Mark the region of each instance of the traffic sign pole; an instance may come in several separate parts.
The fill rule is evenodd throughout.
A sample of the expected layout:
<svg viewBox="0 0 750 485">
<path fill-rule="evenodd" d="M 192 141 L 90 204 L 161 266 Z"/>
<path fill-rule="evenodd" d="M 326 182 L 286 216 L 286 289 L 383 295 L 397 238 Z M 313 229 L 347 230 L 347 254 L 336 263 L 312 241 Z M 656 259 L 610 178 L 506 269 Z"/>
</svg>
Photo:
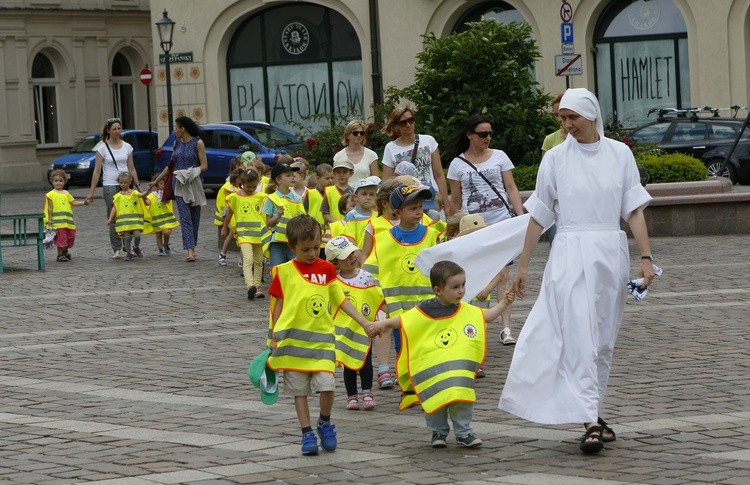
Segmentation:
<svg viewBox="0 0 750 485">
<path fill-rule="evenodd" d="M 147 65 L 140 73 L 140 79 L 142 84 L 144 84 L 146 90 L 148 123 L 149 139 L 149 152 L 150 156 L 152 173 L 151 178 L 153 179 L 156 163 L 154 152 L 153 139 L 151 135 L 152 125 L 150 95 L 149 85 L 152 83 L 152 74 Z"/>
</svg>

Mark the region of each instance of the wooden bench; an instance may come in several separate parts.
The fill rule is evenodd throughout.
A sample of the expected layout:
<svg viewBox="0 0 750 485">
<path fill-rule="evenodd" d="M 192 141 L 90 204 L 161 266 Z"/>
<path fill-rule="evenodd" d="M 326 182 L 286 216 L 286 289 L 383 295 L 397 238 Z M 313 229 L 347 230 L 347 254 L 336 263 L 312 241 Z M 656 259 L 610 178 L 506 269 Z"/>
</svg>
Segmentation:
<svg viewBox="0 0 750 485">
<path fill-rule="evenodd" d="M 1 206 L 2 194 L 0 194 L 0 273 L 3 273 L 3 260 L 2 249 L 5 247 L 15 247 L 36 245 L 37 249 L 38 270 L 45 271 L 46 267 L 45 263 L 44 246 L 43 242 L 44 238 L 44 214 L 40 213 L 20 214 L 14 214 L 10 215 L 2 213 Z"/>
</svg>

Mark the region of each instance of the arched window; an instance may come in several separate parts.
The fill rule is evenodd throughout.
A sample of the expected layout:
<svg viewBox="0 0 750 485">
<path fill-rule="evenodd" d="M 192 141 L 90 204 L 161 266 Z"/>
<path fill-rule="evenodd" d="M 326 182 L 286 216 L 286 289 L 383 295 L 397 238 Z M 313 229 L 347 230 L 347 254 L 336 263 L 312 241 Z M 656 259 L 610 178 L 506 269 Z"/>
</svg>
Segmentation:
<svg viewBox="0 0 750 485">
<path fill-rule="evenodd" d="M 114 56 L 111 73 L 112 78 L 113 100 L 113 116 L 121 119 L 123 128 L 135 128 L 134 85 L 133 71 L 129 61 L 122 53 L 118 52 Z"/>
<path fill-rule="evenodd" d="M 502 24 L 507 24 L 513 22 L 524 22 L 525 20 L 521 13 L 516 9 L 504 1 L 485 1 L 474 6 L 462 15 L 456 23 L 454 30 L 456 32 L 461 32 L 467 29 L 466 23 L 483 20 L 494 20 Z"/>
<path fill-rule="evenodd" d="M 59 143 L 59 132 L 58 128 L 59 116 L 57 106 L 56 91 L 57 81 L 54 66 L 46 55 L 40 53 L 35 56 L 32 65 L 31 73 L 34 101 L 35 135 L 39 146 Z"/>
<path fill-rule="evenodd" d="M 227 58 L 231 116 L 232 120 L 263 120 L 297 131 L 296 122 L 313 129 L 330 123 L 325 115 L 340 115 L 346 118 L 361 117 L 364 111 L 361 53 L 360 41 L 350 23 L 340 14 L 328 8 L 303 2 L 273 7 L 248 18 L 234 33 L 229 46 Z"/>
<path fill-rule="evenodd" d="M 672 0 L 618 0 L 612 2 L 605 8 L 597 22 L 594 35 L 594 44 L 596 48 L 595 66 L 597 91 L 605 120 L 616 120 L 626 127 L 635 127 L 647 121 L 647 112 L 653 108 L 681 108 L 690 106 L 690 93 L 686 28 L 683 17 Z"/>
</svg>

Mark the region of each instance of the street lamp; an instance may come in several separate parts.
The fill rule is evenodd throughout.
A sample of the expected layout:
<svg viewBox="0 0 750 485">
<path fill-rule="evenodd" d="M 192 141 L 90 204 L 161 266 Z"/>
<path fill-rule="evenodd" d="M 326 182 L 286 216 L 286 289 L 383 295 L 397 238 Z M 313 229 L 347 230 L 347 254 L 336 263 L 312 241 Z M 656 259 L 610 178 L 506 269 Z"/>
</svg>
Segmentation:
<svg viewBox="0 0 750 485">
<path fill-rule="evenodd" d="M 169 18 L 165 8 L 162 18 L 156 22 L 160 39 L 160 44 L 165 56 L 166 80 L 167 104 L 168 120 L 169 134 L 171 135 L 173 128 L 172 98 L 171 91 L 170 52 L 173 45 L 172 40 L 173 33 L 175 22 Z"/>
</svg>

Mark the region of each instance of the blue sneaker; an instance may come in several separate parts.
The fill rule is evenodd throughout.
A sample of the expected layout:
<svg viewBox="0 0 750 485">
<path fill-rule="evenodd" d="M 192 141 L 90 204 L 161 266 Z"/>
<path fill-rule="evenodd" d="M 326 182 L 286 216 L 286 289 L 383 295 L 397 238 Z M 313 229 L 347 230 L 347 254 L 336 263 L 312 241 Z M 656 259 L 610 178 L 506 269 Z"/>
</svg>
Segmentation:
<svg viewBox="0 0 750 485">
<path fill-rule="evenodd" d="M 304 434 L 302 438 L 302 455 L 318 455 L 318 445 L 317 438 L 314 432 L 311 431 Z"/>
<path fill-rule="evenodd" d="M 317 427 L 318 435 L 320 436 L 321 442 L 322 447 L 327 451 L 334 451 L 337 446 L 337 442 L 335 429 L 335 425 L 332 425 L 329 421 Z"/>
</svg>

